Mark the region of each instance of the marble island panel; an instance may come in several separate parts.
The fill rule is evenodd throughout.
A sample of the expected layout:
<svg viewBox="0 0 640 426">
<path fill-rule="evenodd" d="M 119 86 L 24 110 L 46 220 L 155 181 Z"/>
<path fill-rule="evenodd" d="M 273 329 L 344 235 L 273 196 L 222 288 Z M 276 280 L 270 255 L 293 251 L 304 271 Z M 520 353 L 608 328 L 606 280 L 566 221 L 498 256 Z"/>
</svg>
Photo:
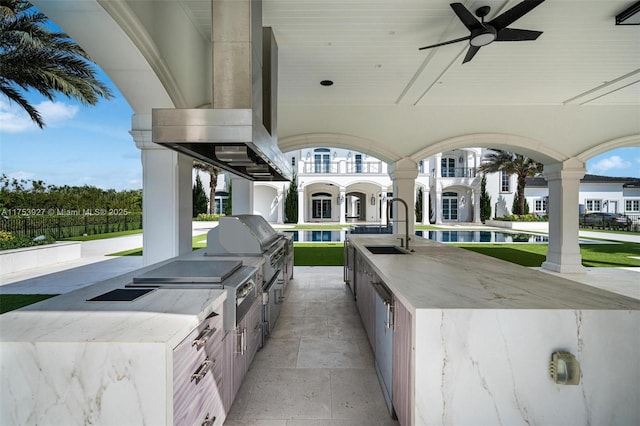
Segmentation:
<svg viewBox="0 0 640 426">
<path fill-rule="evenodd" d="M 444 424 L 532 424 L 556 425 L 599 424 L 640 425 L 640 364 L 637 360 L 640 352 L 640 301 L 455 247 L 426 240 L 412 241 L 413 253 L 401 255 L 370 254 L 365 245 L 396 245 L 394 236 L 349 236 L 351 244 L 393 293 L 395 301 L 410 313 L 409 320 L 395 326 L 396 332 L 410 336 L 409 346 L 401 350 L 410 353 L 410 371 L 406 391 L 410 399 L 406 423 L 411 425 Z M 580 364 L 580 382 L 576 385 L 557 384 L 550 376 L 550 361 L 554 352 L 570 352 Z"/>
</svg>

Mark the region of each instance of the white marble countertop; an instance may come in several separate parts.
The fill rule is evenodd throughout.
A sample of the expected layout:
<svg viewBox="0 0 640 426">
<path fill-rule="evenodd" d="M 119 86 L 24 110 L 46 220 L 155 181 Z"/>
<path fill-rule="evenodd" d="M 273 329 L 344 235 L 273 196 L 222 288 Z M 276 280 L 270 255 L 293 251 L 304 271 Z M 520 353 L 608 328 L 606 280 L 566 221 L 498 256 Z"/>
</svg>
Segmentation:
<svg viewBox="0 0 640 426">
<path fill-rule="evenodd" d="M 0 342 L 67 342 L 71 341 L 98 342 L 118 342 L 165 343 L 175 346 L 208 315 L 212 312 L 213 308 L 227 300 L 227 290 L 217 289 L 156 289 L 132 301 L 87 301 L 87 300 L 131 283 L 133 277 L 178 259 L 212 261 L 222 259 L 218 257 L 205 257 L 203 248 L 183 256 L 157 263 L 105 281 L 64 294 L 46 300 L 2 315 L 0 322 Z M 237 257 L 232 260 L 242 260 L 245 266 L 260 266 L 263 261 L 262 257 Z"/>
<path fill-rule="evenodd" d="M 409 247 L 415 252 L 408 254 L 372 254 L 364 247 L 368 245 L 397 245 L 398 241 L 395 235 L 349 235 L 349 239 L 353 245 L 367 260 L 381 279 L 410 311 L 418 309 L 568 309 L 613 310 L 640 310 L 640 301 L 610 292 L 463 249 L 424 239 L 413 238 Z"/>
</svg>

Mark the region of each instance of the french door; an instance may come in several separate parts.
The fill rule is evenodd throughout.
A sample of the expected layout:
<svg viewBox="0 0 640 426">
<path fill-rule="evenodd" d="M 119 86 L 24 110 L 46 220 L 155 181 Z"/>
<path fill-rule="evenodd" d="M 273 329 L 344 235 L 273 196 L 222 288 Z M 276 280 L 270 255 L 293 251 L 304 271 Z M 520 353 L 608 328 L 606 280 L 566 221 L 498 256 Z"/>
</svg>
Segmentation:
<svg viewBox="0 0 640 426">
<path fill-rule="evenodd" d="M 331 199 L 325 199 L 319 198 L 321 199 L 312 199 L 312 219 L 328 220 L 332 219 L 331 218 Z"/>
<path fill-rule="evenodd" d="M 442 216 L 443 220 L 448 221 L 458 221 L 458 203 L 457 194 L 453 193 L 444 193 L 442 199 Z"/>
</svg>

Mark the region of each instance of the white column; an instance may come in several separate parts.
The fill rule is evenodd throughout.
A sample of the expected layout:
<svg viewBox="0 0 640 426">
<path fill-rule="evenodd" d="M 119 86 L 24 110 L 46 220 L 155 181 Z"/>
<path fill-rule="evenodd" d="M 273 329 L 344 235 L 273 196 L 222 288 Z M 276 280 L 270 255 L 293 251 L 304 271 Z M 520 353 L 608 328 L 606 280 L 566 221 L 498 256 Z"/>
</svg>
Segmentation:
<svg viewBox="0 0 640 426">
<path fill-rule="evenodd" d="M 384 185 L 380 187 L 380 209 L 376 212 L 375 216 L 379 221 L 381 225 L 387 225 L 386 215 L 387 203 L 387 187 L 388 186 Z M 376 209 L 378 209 L 377 201 L 376 203 Z"/>
<path fill-rule="evenodd" d="M 429 188 L 427 188 L 429 187 L 423 188 L 423 202 L 422 209 L 423 213 L 422 218 L 422 224 L 424 225 L 428 225 L 429 223 L 429 199 L 430 195 Z"/>
<path fill-rule="evenodd" d="M 442 218 L 442 192 L 441 183 L 438 178 L 436 178 L 435 193 L 435 199 L 432 205 L 435 217 L 435 224 L 440 225 L 443 223 Z"/>
<path fill-rule="evenodd" d="M 232 215 L 243 214 L 254 214 L 253 204 L 254 202 L 254 187 L 253 182 L 241 177 L 231 174 L 232 211 Z"/>
<path fill-rule="evenodd" d="M 434 178 L 436 179 L 436 183 L 441 176 L 441 161 L 442 153 L 438 153 L 435 157 L 435 174 Z"/>
<path fill-rule="evenodd" d="M 543 269 L 564 273 L 577 273 L 586 272 L 581 263 L 581 257 L 579 243 L 579 190 L 580 180 L 584 175 L 586 171 L 584 163 L 578 159 L 572 158 L 562 163 L 551 164 L 544 167 L 544 175 L 547 179 L 549 191 L 549 242 L 546 260 L 542 265 Z"/>
<path fill-rule="evenodd" d="M 304 224 L 305 222 L 305 198 L 304 196 L 305 192 L 304 188 L 301 183 L 298 188 L 298 224 Z"/>
<path fill-rule="evenodd" d="M 143 177 L 143 264 L 148 265 L 192 251 L 192 159 L 176 152 L 152 143 L 150 117 L 133 116 L 131 133 L 141 154 Z"/>
<path fill-rule="evenodd" d="M 277 193 L 278 204 L 277 205 L 277 223 L 280 224 L 284 223 L 284 208 L 286 195 L 287 193 L 285 189 L 285 186 L 283 184 L 283 188 L 279 191 Z"/>
<path fill-rule="evenodd" d="M 399 198 L 405 201 L 407 205 L 407 209 L 406 222 L 404 222 L 405 218 L 404 206 L 398 209 L 398 202 L 393 202 L 394 232 L 396 234 L 404 235 L 407 229 L 410 236 L 414 235 L 415 221 L 415 180 L 418 175 L 418 168 L 416 162 L 408 158 L 404 158 L 393 164 L 389 174 L 393 182 L 393 190 L 394 198 Z"/>
<path fill-rule="evenodd" d="M 345 194 L 345 189 L 344 187 L 340 187 L 339 197 L 340 201 L 339 208 L 340 212 L 339 215 L 339 223 L 342 224 L 346 224 L 346 204 L 347 202 Z"/>
<path fill-rule="evenodd" d="M 387 225 L 386 210 L 387 212 L 387 199 L 386 194 L 387 192 L 385 188 L 384 193 L 384 194 L 381 201 L 380 219 L 381 226 L 382 225 Z"/>
<path fill-rule="evenodd" d="M 477 224 L 481 224 L 480 211 L 480 201 L 481 191 L 479 187 L 474 186 L 472 189 L 473 199 L 473 212 L 474 210 L 473 218 L 473 222 Z"/>
</svg>

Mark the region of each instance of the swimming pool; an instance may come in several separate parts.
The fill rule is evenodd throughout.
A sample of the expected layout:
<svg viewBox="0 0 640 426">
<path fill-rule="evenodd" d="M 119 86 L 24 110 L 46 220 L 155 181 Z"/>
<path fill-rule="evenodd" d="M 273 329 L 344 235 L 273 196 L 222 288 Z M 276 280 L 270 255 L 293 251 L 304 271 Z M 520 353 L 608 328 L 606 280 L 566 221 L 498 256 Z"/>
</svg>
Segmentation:
<svg viewBox="0 0 640 426">
<path fill-rule="evenodd" d="M 345 236 L 349 231 L 343 230 L 290 230 L 282 232 L 285 234 L 291 235 L 294 242 L 344 242 Z"/>
<path fill-rule="evenodd" d="M 548 243 L 548 236 L 536 234 L 506 231 L 490 230 L 424 230 L 426 231 L 417 230 L 415 232 L 416 236 L 445 243 Z"/>
<path fill-rule="evenodd" d="M 528 233 L 519 233 L 507 231 L 491 230 L 415 230 L 416 237 L 425 238 L 445 243 L 548 243 L 548 236 Z M 288 230 L 283 232 L 292 236 L 294 242 L 344 242 L 346 236 L 350 232 L 346 230 Z"/>
</svg>

